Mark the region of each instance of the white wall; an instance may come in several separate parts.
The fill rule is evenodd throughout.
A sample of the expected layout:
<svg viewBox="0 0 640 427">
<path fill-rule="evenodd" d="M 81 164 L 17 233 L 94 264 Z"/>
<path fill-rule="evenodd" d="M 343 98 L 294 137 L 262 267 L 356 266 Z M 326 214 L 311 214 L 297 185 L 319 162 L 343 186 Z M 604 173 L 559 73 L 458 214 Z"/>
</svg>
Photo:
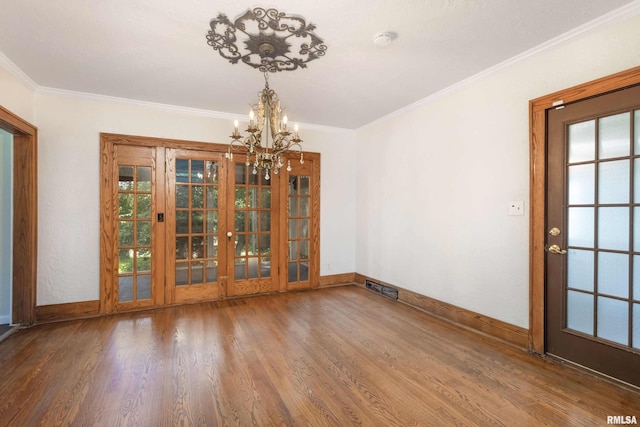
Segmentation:
<svg viewBox="0 0 640 427">
<path fill-rule="evenodd" d="M 357 133 L 357 198 L 356 272 L 522 327 L 528 327 L 529 155 L 528 101 L 533 98 L 640 65 L 640 17 L 633 17 L 621 23 L 610 25 L 536 53 L 432 99 L 359 129 Z M 525 201 L 525 216 L 507 216 L 509 201 Z"/>
<path fill-rule="evenodd" d="M 99 133 L 104 132 L 210 142 L 227 143 L 233 121 L 193 114 L 165 111 L 154 108 L 70 97 L 42 91 L 36 95 L 36 123 L 39 129 L 38 274 L 37 305 L 42 305 L 99 299 Z M 304 128 L 301 124 L 300 133 L 304 140 L 304 150 L 321 152 L 322 171 L 321 184 L 321 275 L 351 272 L 355 271 L 355 205 L 352 197 L 355 191 L 355 173 L 352 167 L 355 159 L 355 132 Z"/>
<path fill-rule="evenodd" d="M 0 106 L 1 106 L 29 122 L 33 123 L 34 113 L 35 108 L 34 101 L 34 90 L 30 88 L 8 71 L 9 68 L 16 74 L 22 73 L 0 53 Z"/>
<path fill-rule="evenodd" d="M 0 128 L 0 324 L 7 324 L 11 323 L 11 310 L 12 302 L 11 298 L 12 278 L 12 263 L 13 235 L 12 231 L 13 211 L 13 136 Z"/>
</svg>

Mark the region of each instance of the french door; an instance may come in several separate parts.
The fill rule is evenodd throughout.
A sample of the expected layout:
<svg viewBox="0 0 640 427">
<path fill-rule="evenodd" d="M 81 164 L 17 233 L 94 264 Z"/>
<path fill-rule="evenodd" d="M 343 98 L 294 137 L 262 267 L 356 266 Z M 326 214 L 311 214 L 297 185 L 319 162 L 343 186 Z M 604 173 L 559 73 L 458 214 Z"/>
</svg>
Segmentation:
<svg viewBox="0 0 640 427">
<path fill-rule="evenodd" d="M 550 110 L 548 114 L 548 148 L 546 296 L 546 346 L 547 352 L 633 384 L 640 387 L 640 87 L 636 86 Z"/>
<path fill-rule="evenodd" d="M 229 297 L 315 287 L 319 279 L 319 155 L 307 152 L 307 164 L 294 166 L 291 173 L 284 168 L 267 180 L 262 173 L 253 173 L 253 167 L 239 154 L 231 160 L 224 157 L 225 146 L 104 134 L 102 140 L 101 287 L 101 312 L 121 311 L 173 304 L 212 300 Z"/>
</svg>

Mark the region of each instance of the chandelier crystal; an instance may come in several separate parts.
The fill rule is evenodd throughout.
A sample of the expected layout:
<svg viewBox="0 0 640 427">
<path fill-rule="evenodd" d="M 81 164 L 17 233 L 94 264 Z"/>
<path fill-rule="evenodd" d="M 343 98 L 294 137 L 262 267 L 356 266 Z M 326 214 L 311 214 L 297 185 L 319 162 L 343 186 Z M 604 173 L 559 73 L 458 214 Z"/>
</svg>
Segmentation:
<svg viewBox="0 0 640 427">
<path fill-rule="evenodd" d="M 279 98 L 275 91 L 269 87 L 267 71 L 265 73 L 265 88 L 259 92 L 259 99 L 257 104 L 253 105 L 249 115 L 249 122 L 245 137 L 239 133 L 239 121 L 234 121 L 234 129 L 226 156 L 227 159 L 233 159 L 233 152 L 240 150 L 246 152 L 246 166 L 253 166 L 252 173 L 257 174 L 259 169 L 264 171 L 264 179 L 269 180 L 272 174 L 279 174 L 279 169 L 285 165 L 285 153 L 291 150 L 297 150 L 299 154 L 299 160 L 302 165 L 304 160 L 297 123 L 292 134 L 287 127 L 288 118 L 282 111 Z M 290 160 L 286 159 L 287 171 L 291 171 Z"/>
</svg>

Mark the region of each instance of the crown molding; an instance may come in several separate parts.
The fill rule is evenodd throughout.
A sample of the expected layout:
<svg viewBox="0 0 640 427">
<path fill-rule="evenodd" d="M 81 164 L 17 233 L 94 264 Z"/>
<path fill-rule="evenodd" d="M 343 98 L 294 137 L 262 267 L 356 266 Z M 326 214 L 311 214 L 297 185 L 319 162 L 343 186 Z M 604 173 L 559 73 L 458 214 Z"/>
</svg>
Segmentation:
<svg viewBox="0 0 640 427">
<path fill-rule="evenodd" d="M 419 108 L 436 100 L 459 91 L 468 86 L 493 74 L 505 68 L 518 63 L 531 57 L 551 49 L 559 45 L 588 34 L 607 26 L 622 22 L 640 14 L 640 0 L 634 0 L 634 1 L 571 30 L 565 33 L 482 71 L 435 93 L 429 96 L 392 112 L 356 129 L 358 131 L 366 129 L 388 120 Z"/>
<path fill-rule="evenodd" d="M 15 64 L 2 52 L 0 52 L 0 67 L 4 68 L 5 70 L 23 85 L 27 88 L 33 91 L 38 91 L 38 85 L 25 73 Z"/>
</svg>

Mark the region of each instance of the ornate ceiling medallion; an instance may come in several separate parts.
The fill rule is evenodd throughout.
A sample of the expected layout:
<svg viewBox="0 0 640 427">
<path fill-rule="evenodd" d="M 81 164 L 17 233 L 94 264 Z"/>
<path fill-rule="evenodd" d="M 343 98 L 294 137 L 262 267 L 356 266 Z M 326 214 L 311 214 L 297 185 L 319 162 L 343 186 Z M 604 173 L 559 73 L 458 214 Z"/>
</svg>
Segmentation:
<svg viewBox="0 0 640 427">
<path fill-rule="evenodd" d="M 247 10 L 243 15 L 232 22 L 222 13 L 210 23 L 211 30 L 207 33 L 207 42 L 225 58 L 235 65 L 240 61 L 263 72 L 291 71 L 300 68 L 305 68 L 307 63 L 324 55 L 327 49 L 322 39 L 312 33 L 317 28 L 312 24 L 307 24 L 302 17 L 290 16 L 273 8 L 266 9 L 258 7 L 251 10 Z"/>
</svg>

